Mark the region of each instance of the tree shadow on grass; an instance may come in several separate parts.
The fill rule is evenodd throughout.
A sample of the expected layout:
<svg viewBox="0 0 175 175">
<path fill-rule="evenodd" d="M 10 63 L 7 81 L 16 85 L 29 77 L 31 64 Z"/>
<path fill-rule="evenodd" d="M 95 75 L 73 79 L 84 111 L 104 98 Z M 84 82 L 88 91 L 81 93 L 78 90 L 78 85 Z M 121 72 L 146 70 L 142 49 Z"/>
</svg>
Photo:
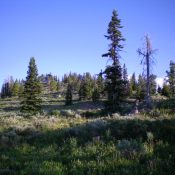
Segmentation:
<svg viewBox="0 0 175 175">
<path fill-rule="evenodd" d="M 1 148 L 0 152 L 5 156 L 1 156 L 1 163 L 4 159 L 4 165 L 2 162 L 1 168 L 11 167 L 11 168 L 16 174 L 20 174 L 24 170 L 29 173 L 40 174 L 39 170 L 45 162 L 58 162 L 63 169 L 67 167 L 63 174 L 68 174 L 81 172 L 86 174 L 89 170 L 93 171 L 95 165 L 96 170 L 94 174 L 116 173 L 118 170 L 120 174 L 125 174 L 121 168 L 122 167 L 132 174 L 144 174 L 153 171 L 153 174 L 168 174 L 174 171 L 175 152 L 173 151 L 175 147 L 175 119 L 153 120 L 145 120 L 135 119 L 131 120 L 123 119 L 109 119 L 103 120 L 98 120 L 83 124 L 80 124 L 72 127 L 60 129 L 43 131 L 38 135 L 25 134 L 21 135 L 22 138 L 18 146 Z M 140 156 L 136 162 L 135 158 L 127 160 L 125 160 L 121 166 L 119 166 L 118 157 L 110 155 L 110 149 L 107 147 L 112 143 L 117 145 L 117 140 L 136 140 L 143 143 L 147 141 L 148 137 L 148 133 L 152 133 L 153 139 L 151 144 L 156 144 L 159 140 L 163 143 L 158 149 L 158 151 L 155 150 L 152 155 Z M 94 153 L 80 153 L 83 148 L 85 152 L 87 146 L 91 151 L 91 145 Z M 109 149 L 109 155 L 102 157 L 98 160 L 95 158 L 105 153 L 106 149 Z M 80 166 L 75 163 L 79 161 L 85 163 Z M 90 166 L 87 162 L 94 162 L 94 166 Z M 107 161 L 106 166 L 102 164 L 103 160 Z M 149 167 L 154 165 L 154 161 L 158 164 L 153 167 Z M 78 168 L 73 169 L 73 165 Z M 100 170 L 100 166 L 102 166 L 101 172 Z M 74 138 L 77 140 L 70 140 Z M 136 169 L 137 173 L 133 170 Z M 148 163 L 152 163 L 149 166 Z M 57 167 L 51 167 L 54 169 Z"/>
<path fill-rule="evenodd" d="M 5 112 L 16 112 L 20 110 L 20 107 L 12 106 L 8 106 L 10 107 L 6 107 L 0 108 Z"/>
</svg>

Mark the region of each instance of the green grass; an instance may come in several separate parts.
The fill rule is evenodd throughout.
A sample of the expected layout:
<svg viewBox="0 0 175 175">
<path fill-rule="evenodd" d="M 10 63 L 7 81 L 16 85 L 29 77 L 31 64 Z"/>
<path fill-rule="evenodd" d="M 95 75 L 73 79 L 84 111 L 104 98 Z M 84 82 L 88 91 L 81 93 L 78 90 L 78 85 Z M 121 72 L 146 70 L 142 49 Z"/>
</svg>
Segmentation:
<svg viewBox="0 0 175 175">
<path fill-rule="evenodd" d="M 104 175 L 108 174 L 115 175 L 145 175 L 149 174 L 158 175 L 172 174 L 175 170 L 175 117 L 173 113 L 167 115 L 163 113 L 158 116 L 147 113 L 143 115 L 133 116 L 117 116 L 112 117 L 106 116 L 100 117 L 95 114 L 96 109 L 83 109 L 83 104 L 76 104 L 72 110 L 76 112 L 81 109 L 80 117 L 70 116 L 62 116 L 59 112 L 52 115 L 48 111 L 42 115 L 26 117 L 19 113 L 19 104 L 12 100 L 0 101 L 0 174 L 29 175 L 75 175 Z M 59 103 L 52 102 L 61 108 L 53 108 L 53 104 L 49 105 L 51 110 L 69 110 Z M 81 115 L 89 110 L 88 116 Z M 90 117 L 91 113 L 94 117 Z"/>
</svg>

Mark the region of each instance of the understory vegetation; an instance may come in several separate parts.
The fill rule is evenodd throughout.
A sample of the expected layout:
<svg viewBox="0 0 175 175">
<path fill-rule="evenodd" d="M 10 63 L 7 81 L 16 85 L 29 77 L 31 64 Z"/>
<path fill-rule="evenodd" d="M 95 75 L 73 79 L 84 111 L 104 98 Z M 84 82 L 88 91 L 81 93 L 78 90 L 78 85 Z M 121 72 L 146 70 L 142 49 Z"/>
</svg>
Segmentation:
<svg viewBox="0 0 175 175">
<path fill-rule="evenodd" d="M 19 101 L 10 98 L 1 100 L 0 107 L 0 174 L 13 174 L 17 175 L 28 174 L 49 174 L 53 175 L 82 174 L 100 174 L 98 175 L 107 174 L 137 175 L 148 174 L 172 174 L 175 170 L 175 114 L 168 111 L 168 103 L 174 103 L 174 100 L 159 101 L 155 109 L 149 112 L 145 112 L 135 115 L 120 116 L 117 112 L 112 115 L 103 114 L 102 103 L 92 102 L 88 101 L 84 102 L 74 102 L 74 105 L 70 107 L 64 106 L 60 100 L 60 103 L 54 101 L 49 105 L 47 101 L 43 104 L 43 114 L 27 117 L 20 112 Z"/>
</svg>

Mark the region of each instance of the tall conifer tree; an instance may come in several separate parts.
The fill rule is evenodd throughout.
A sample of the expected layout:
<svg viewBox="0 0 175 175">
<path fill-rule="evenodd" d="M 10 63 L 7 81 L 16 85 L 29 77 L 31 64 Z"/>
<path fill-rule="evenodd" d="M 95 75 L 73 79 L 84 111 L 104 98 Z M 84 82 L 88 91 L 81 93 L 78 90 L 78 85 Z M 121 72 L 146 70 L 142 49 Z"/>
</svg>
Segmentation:
<svg viewBox="0 0 175 175">
<path fill-rule="evenodd" d="M 102 55 L 102 57 L 106 57 L 110 58 L 111 61 L 112 59 L 112 65 L 107 66 L 104 72 L 106 79 L 106 85 L 105 89 L 106 89 L 108 95 L 108 99 L 107 108 L 112 111 L 117 111 L 120 109 L 120 105 L 121 101 L 124 97 L 123 95 L 124 93 L 123 84 L 124 82 L 122 78 L 122 69 L 120 65 L 119 58 L 120 57 L 119 52 L 123 49 L 123 45 L 120 43 L 125 40 L 122 35 L 121 31 L 119 30 L 122 28 L 120 18 L 119 20 L 117 12 L 115 9 L 112 14 L 112 17 L 110 23 L 109 22 L 107 33 L 109 35 L 105 35 L 105 36 L 111 43 L 109 44 L 109 48 L 108 52 Z"/>
<path fill-rule="evenodd" d="M 41 102 L 42 102 L 40 97 L 41 91 L 41 86 L 38 77 L 38 72 L 34 57 L 33 56 L 30 60 L 29 64 L 28 69 L 27 75 L 24 87 L 23 100 L 21 103 L 21 111 L 27 113 L 31 114 L 35 114 L 41 111 Z"/>
<path fill-rule="evenodd" d="M 66 94 L 66 100 L 65 98 L 66 102 L 65 100 L 65 105 L 69 105 L 67 106 L 72 105 L 72 86 L 69 82 L 68 84 Z"/>
</svg>

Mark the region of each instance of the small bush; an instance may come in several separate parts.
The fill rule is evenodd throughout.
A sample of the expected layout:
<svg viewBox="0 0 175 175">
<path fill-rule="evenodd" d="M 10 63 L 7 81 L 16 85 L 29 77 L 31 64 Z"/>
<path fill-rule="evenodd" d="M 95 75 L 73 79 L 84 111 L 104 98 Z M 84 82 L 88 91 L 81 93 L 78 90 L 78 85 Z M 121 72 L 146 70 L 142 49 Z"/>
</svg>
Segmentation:
<svg viewBox="0 0 175 175">
<path fill-rule="evenodd" d="M 50 115 L 56 116 L 60 116 L 61 114 L 60 110 L 52 110 L 50 113 Z"/>
<path fill-rule="evenodd" d="M 71 110 L 61 110 L 60 113 L 61 116 L 70 117 L 71 117 L 75 116 L 75 112 Z"/>
</svg>

